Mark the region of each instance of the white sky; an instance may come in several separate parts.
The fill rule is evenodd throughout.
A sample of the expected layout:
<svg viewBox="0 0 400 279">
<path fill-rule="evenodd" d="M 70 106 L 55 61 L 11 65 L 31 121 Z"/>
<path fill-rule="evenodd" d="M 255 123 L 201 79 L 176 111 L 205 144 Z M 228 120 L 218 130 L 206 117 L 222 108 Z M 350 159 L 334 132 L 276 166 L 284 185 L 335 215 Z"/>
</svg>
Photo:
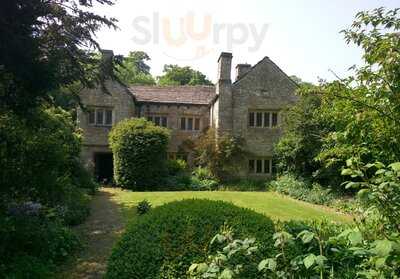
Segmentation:
<svg viewBox="0 0 400 279">
<path fill-rule="evenodd" d="M 119 19 L 119 30 L 102 29 L 97 35 L 101 48 L 114 50 L 114 53 L 126 55 L 131 50 L 141 50 L 147 52 L 151 58 L 150 64 L 152 75 L 160 75 L 164 64 L 188 65 L 204 73 L 212 80 L 216 81 L 217 62 L 220 52 L 225 51 L 233 52 L 233 68 L 238 63 L 246 63 L 255 64 L 265 56 L 268 56 L 289 75 L 296 75 L 306 81 L 316 82 L 319 78 L 330 79 L 334 78 L 329 69 L 341 76 L 346 76 L 348 67 L 360 63 L 360 51 L 353 45 L 347 45 L 339 31 L 349 26 L 357 12 L 383 6 L 390 8 L 400 7 L 400 0 L 330 0 L 281 0 L 228 0 L 147 0 L 143 1 L 119 0 L 113 7 L 96 7 L 96 13 Z M 190 27 L 190 14 L 194 20 L 194 28 Z M 256 36 L 260 47 L 254 50 Z M 262 33 L 264 27 L 265 36 L 253 35 Z M 199 35 L 204 29 L 208 30 Z M 182 32 L 180 26 L 184 27 Z"/>
</svg>

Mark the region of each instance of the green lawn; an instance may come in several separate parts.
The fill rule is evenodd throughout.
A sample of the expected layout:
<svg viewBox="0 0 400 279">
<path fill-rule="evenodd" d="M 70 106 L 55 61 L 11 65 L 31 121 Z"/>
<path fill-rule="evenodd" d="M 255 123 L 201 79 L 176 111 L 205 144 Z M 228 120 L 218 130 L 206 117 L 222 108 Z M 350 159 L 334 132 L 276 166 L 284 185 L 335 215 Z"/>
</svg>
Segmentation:
<svg viewBox="0 0 400 279">
<path fill-rule="evenodd" d="M 140 200 L 147 199 L 153 206 L 158 206 L 175 200 L 190 199 L 196 198 L 200 199 L 221 200 L 231 202 L 239 206 L 249 208 L 266 215 L 275 220 L 289 220 L 294 219 L 298 220 L 305 219 L 316 219 L 320 220 L 324 219 L 341 222 L 350 222 L 352 217 L 345 215 L 336 213 L 331 209 L 291 199 L 272 192 L 235 192 L 225 191 L 203 192 L 193 192 L 189 191 L 181 192 L 134 192 L 111 188 L 104 189 L 111 195 L 111 200 L 119 205 L 122 211 L 125 222 L 134 217 L 136 212 L 133 209 Z"/>
</svg>

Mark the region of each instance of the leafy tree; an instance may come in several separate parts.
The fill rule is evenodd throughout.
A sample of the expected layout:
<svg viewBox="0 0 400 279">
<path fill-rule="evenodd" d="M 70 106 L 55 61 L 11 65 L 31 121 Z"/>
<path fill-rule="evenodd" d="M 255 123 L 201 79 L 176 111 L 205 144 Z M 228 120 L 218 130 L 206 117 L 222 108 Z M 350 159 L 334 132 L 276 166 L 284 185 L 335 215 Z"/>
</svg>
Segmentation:
<svg viewBox="0 0 400 279">
<path fill-rule="evenodd" d="M 132 84 L 143 85 L 154 85 L 156 80 L 151 76 L 150 71 L 150 66 L 146 62 L 150 60 L 148 54 L 142 51 L 133 51 L 128 53 L 128 57 L 123 57 L 121 65 L 117 66 L 117 75 L 121 81 L 128 85 L 134 85 Z"/>
<path fill-rule="evenodd" d="M 104 78 L 99 70 L 98 61 L 89 50 L 100 49 L 94 38 L 94 33 L 104 25 L 114 28 L 116 20 L 97 15 L 89 9 L 96 3 L 108 5 L 114 4 L 112 0 L 85 0 L 81 1 L 69 0 L 51 0 L 47 1 L 33 0 L 5 0 L 0 2 L 0 41 L 5 43 L 0 44 L 0 108 L 11 109 L 15 112 L 25 113 L 43 101 L 51 101 L 48 93 L 78 81 L 85 86 L 90 86 Z"/>
<path fill-rule="evenodd" d="M 212 85 L 212 83 L 204 74 L 199 71 L 193 70 L 190 66 L 181 67 L 177 65 L 164 65 L 163 75 L 158 77 L 158 84 L 161 85 Z"/>
<path fill-rule="evenodd" d="M 288 111 L 287 124 L 285 135 L 277 146 L 278 157 L 286 170 L 294 170 L 307 176 L 312 174 L 322 176 L 333 182 L 332 178 L 339 177 L 339 170 L 344 166 L 348 158 L 359 157 L 364 163 L 378 161 L 388 164 L 399 159 L 400 155 L 400 101 L 398 94 L 400 87 L 400 55 L 398 51 L 400 44 L 400 38 L 398 34 L 400 27 L 399 9 L 388 11 L 380 8 L 369 12 L 361 12 L 357 14 L 354 23 L 350 28 L 343 31 L 347 42 L 356 44 L 362 48 L 364 52 L 363 57 L 364 65 L 360 67 L 353 66 L 354 75 L 347 78 L 339 78 L 332 82 L 321 82 L 319 86 L 303 87 L 303 93 L 299 103 L 293 108 Z"/>
</svg>

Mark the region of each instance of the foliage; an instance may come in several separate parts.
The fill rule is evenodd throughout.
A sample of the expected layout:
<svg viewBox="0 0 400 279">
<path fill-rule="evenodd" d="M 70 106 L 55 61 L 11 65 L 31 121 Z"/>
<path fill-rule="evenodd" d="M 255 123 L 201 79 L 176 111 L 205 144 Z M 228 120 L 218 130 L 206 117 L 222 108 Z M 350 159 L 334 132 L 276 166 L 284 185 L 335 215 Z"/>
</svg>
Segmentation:
<svg viewBox="0 0 400 279">
<path fill-rule="evenodd" d="M 196 159 L 199 164 L 208 168 L 213 176 L 222 180 L 226 179 L 239 171 L 240 167 L 237 162 L 243 162 L 247 153 L 246 152 L 244 146 L 245 143 L 243 138 L 225 135 L 216 136 L 216 131 L 212 129 L 208 129 L 205 133 L 201 135 L 195 144 Z"/>
<path fill-rule="evenodd" d="M 0 27 L 0 41 L 5 42 L 0 47 L 0 109 L 9 109 L 22 116 L 27 116 L 30 112 L 44 101 L 51 101 L 49 97 L 50 92 L 78 81 L 85 86 L 91 86 L 97 81 L 103 80 L 98 61 L 87 49 L 99 49 L 98 43 L 94 40 L 94 33 L 103 26 L 115 27 L 115 19 L 110 19 L 93 13 L 91 9 L 95 3 L 110 5 L 114 3 L 110 0 L 82 1 L 53 0 L 49 1 L 23 0 L 1 0 L 0 8 L 2 16 Z"/>
<path fill-rule="evenodd" d="M 379 162 L 367 164 L 362 164 L 358 158 L 352 158 L 347 161 L 347 168 L 342 170 L 342 175 L 350 176 L 352 180 L 345 183 L 347 188 L 354 188 L 358 190 L 358 196 L 365 208 L 367 212 L 374 212 L 380 216 L 381 221 L 382 233 L 394 231 L 400 234 L 400 162 L 393 163 L 387 166 Z"/>
<path fill-rule="evenodd" d="M 161 182 L 166 173 L 166 154 L 169 137 L 169 131 L 165 128 L 155 126 L 153 123 L 142 118 L 138 119 L 131 119 L 123 120 L 113 127 L 109 135 L 110 146 L 113 152 L 114 160 L 114 178 L 117 184 L 122 187 L 134 190 L 139 190 L 150 189 Z"/>
<path fill-rule="evenodd" d="M 291 172 L 306 177 L 312 177 L 317 171 L 321 169 L 321 163 L 315 160 L 321 150 L 323 142 L 323 135 L 330 131 L 325 119 L 320 119 L 321 97 L 315 94 L 304 94 L 300 92 L 299 100 L 295 105 L 287 109 L 284 113 L 284 125 L 282 125 L 284 131 L 284 135 L 275 146 L 275 153 L 278 164 L 278 169 L 285 172 Z M 322 178 L 318 172 L 320 181 Z"/>
<path fill-rule="evenodd" d="M 116 74 L 121 81 L 127 85 L 155 85 L 155 79 L 151 76 L 150 71 L 150 66 L 146 62 L 150 60 L 148 54 L 142 51 L 130 51 L 127 57 L 123 57 L 121 62 L 116 68 L 117 71 Z"/>
<path fill-rule="evenodd" d="M 24 278 L 28 274 L 41 278 L 50 278 L 55 266 L 64 260 L 80 247 L 78 239 L 69 229 L 65 228 L 59 219 L 54 216 L 51 211 L 43 207 L 38 207 L 34 203 L 29 204 L 19 204 L 9 209 L 9 214 L 0 216 L 0 273 L 8 278 Z"/>
<path fill-rule="evenodd" d="M 207 79 L 207 77 L 202 73 L 198 71 L 194 70 L 190 66 L 181 67 L 177 65 L 164 65 L 163 75 L 158 77 L 157 78 L 157 83 L 164 86 L 169 85 L 213 85 L 211 81 Z"/>
<path fill-rule="evenodd" d="M 327 181 L 333 188 L 339 186 L 341 182 L 339 174 L 340 169 L 345 166 L 347 158 L 358 157 L 365 163 L 378 161 L 387 164 L 398 160 L 400 156 L 399 142 L 400 128 L 400 104 L 396 94 L 399 90 L 400 70 L 400 56 L 398 52 L 400 41 L 398 34 L 400 27 L 399 9 L 389 10 L 381 8 L 370 11 L 358 13 L 352 25 L 343 32 L 347 43 L 359 46 L 363 51 L 363 65 L 358 67 L 352 66 L 353 74 L 346 78 L 339 78 L 332 82 L 321 81 L 320 85 L 301 89 L 300 103 L 288 111 L 288 126 L 285 131 L 285 135 L 277 146 L 278 156 L 281 160 L 281 165 L 287 170 L 291 169 L 305 176 L 311 175 L 324 185 Z"/>
<path fill-rule="evenodd" d="M 142 215 L 147 213 L 151 208 L 151 203 L 149 202 L 145 199 L 146 200 L 143 200 L 137 204 L 136 208 L 137 212 L 138 215 Z"/>
<path fill-rule="evenodd" d="M 225 182 L 220 185 L 219 190 L 228 191 L 261 191 L 265 190 L 265 186 L 268 182 L 265 181 L 269 179 L 256 179 L 246 178 L 244 179 L 233 179 Z"/>
<path fill-rule="evenodd" d="M 224 241 L 228 240 L 229 244 L 222 249 L 210 254 L 206 262 L 192 264 L 189 270 L 190 278 L 248 278 L 242 273 L 249 268 L 260 273 L 256 276 L 250 278 L 356 278 L 398 278 L 400 270 L 399 260 L 400 252 L 399 239 L 395 240 L 371 240 L 364 235 L 373 226 L 355 227 L 345 227 L 323 222 L 304 223 L 292 221 L 278 225 L 283 229 L 273 234 L 274 244 L 274 256 L 265 258 L 258 262 L 258 267 L 254 267 L 253 251 L 257 249 L 256 240 L 247 238 L 243 240 L 239 239 L 233 240 L 229 233 L 217 234 L 212 241 L 219 240 Z"/>
<path fill-rule="evenodd" d="M 87 187 L 94 191 L 95 186 L 79 162 L 80 144 L 80 135 L 74 126 L 70 114 L 60 109 L 40 109 L 36 114 L 34 119 L 28 121 L 10 112 L 5 113 L 0 115 L 0 136 L 1 140 L 0 147 L 0 167 L 2 171 L 0 177 L 1 188 L 0 193 L 1 204 L 6 205 L 9 200 L 31 200 L 38 201 L 47 205 L 55 205 L 64 199 L 63 188 L 67 182 L 77 187 Z"/>
<path fill-rule="evenodd" d="M 304 180 L 305 179 L 297 178 L 291 174 L 285 174 L 287 175 L 278 176 L 277 179 L 268 183 L 267 188 L 275 191 L 282 194 L 291 196 L 293 198 L 316 204 L 330 205 L 337 197 L 329 188 L 324 188 L 316 183 L 311 183 Z"/>
<path fill-rule="evenodd" d="M 179 175 L 177 174 L 182 174 L 188 171 L 188 166 L 186 161 L 179 159 L 175 160 L 168 160 L 167 163 L 168 174 L 172 176 Z"/>
<path fill-rule="evenodd" d="M 210 247 L 216 244 L 221 244 L 226 245 L 222 250 L 211 256 L 207 260 L 207 262 L 192 264 L 189 268 L 188 273 L 190 278 L 196 279 L 205 278 L 223 278 L 227 279 L 232 278 L 249 278 L 245 274 L 254 270 L 257 262 L 256 257 L 251 256 L 259 249 L 254 238 L 247 238 L 243 240 L 233 238 L 233 233 L 229 227 L 223 227 L 221 233 L 214 236 L 210 243 Z M 255 276 L 253 272 L 251 276 Z"/>
<path fill-rule="evenodd" d="M 274 229 L 272 221 L 263 215 L 220 201 L 196 200 L 185 200 L 170 203 L 157 207 L 146 215 L 136 219 L 131 223 L 126 232 L 114 248 L 108 263 L 106 278 L 169 278 L 183 278 L 191 263 L 205 261 L 207 252 L 210 248 L 208 242 L 218 232 L 225 222 L 229 223 L 234 233 L 239 237 L 249 235 L 258 239 L 262 242 L 255 256 L 269 255 L 272 247 L 271 239 Z"/>
</svg>

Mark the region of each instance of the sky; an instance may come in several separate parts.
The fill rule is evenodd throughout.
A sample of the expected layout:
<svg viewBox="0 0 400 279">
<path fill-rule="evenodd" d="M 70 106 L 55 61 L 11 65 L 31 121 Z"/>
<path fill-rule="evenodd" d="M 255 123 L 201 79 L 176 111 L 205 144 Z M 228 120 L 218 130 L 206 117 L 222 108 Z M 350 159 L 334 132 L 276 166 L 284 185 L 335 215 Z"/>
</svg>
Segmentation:
<svg viewBox="0 0 400 279">
<path fill-rule="evenodd" d="M 131 51 L 139 50 L 144 51 L 150 56 L 151 73 L 155 76 L 161 75 L 164 64 L 174 64 L 191 67 L 202 72 L 215 82 L 217 77 L 217 61 L 221 52 L 232 52 L 233 56 L 232 79 L 234 79 L 235 67 L 238 63 L 248 63 L 253 65 L 266 56 L 272 60 L 289 75 L 295 75 L 306 81 L 315 83 L 320 79 L 331 80 L 335 78 L 331 71 L 341 77 L 349 75 L 348 68 L 355 64 L 361 64 L 362 51 L 354 45 L 347 45 L 340 31 L 350 26 L 357 12 L 383 6 L 389 8 L 400 7 L 400 0 L 279 0 L 195 0 L 146 0 L 142 1 L 126 0 L 118 0 L 112 7 L 96 6 L 95 11 L 100 14 L 118 19 L 118 30 L 103 28 L 97 33 L 97 39 L 103 49 L 112 49 L 115 54 L 127 55 Z"/>
</svg>

